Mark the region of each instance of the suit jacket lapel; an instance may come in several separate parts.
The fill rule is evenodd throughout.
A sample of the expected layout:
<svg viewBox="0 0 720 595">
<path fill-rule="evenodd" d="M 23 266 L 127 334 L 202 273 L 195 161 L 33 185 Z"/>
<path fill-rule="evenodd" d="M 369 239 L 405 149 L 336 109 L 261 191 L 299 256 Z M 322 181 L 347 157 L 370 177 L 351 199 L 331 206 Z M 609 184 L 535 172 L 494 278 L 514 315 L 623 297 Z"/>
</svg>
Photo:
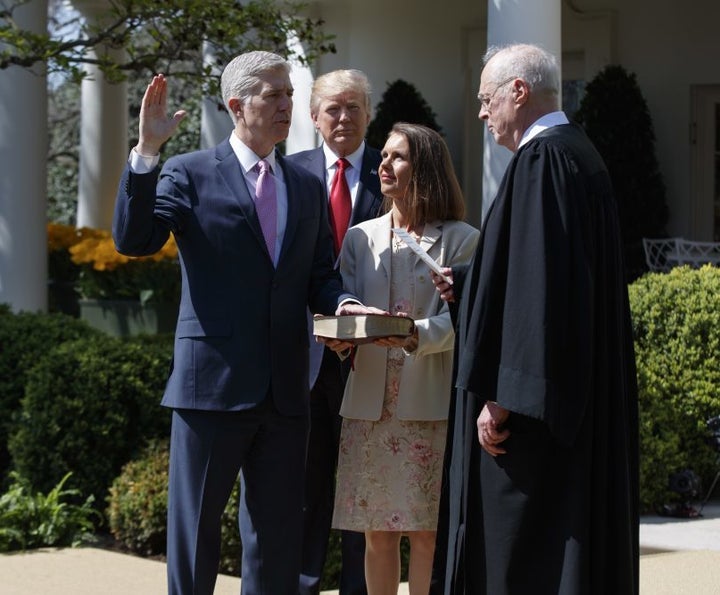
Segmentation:
<svg viewBox="0 0 720 595">
<path fill-rule="evenodd" d="M 319 147 L 306 154 L 307 164 L 305 168 L 321 180 L 323 181 L 325 189 L 328 186 L 325 184 L 326 176 L 326 168 L 324 154 L 322 147 Z M 326 194 L 327 196 L 327 189 Z"/>
<path fill-rule="evenodd" d="M 292 170 L 286 167 L 286 163 L 280 152 L 276 150 L 276 162 L 282 169 L 287 192 L 287 220 L 280 253 L 278 260 L 278 265 L 286 253 L 287 246 L 289 246 L 296 231 L 300 217 L 300 207 L 302 199 L 300 194 L 302 190 L 300 181 Z"/>
<path fill-rule="evenodd" d="M 258 242 L 270 259 L 256 210 L 253 198 L 249 190 L 240 164 L 228 140 L 216 146 L 217 170 L 228 189 L 228 193 L 235 197 L 246 220 Z"/>
<path fill-rule="evenodd" d="M 419 242 L 419 246 L 427 253 L 433 252 L 433 259 L 438 258 L 441 264 L 444 257 L 442 253 L 442 242 L 440 241 L 442 236 L 442 226 L 440 222 L 437 221 L 424 224 L 423 234 Z M 413 255 L 415 267 L 420 266 L 427 269 L 427 265 L 421 261 L 421 256 Z M 432 249 L 437 243 L 440 254 L 437 254 L 438 250 Z"/>
<path fill-rule="evenodd" d="M 370 236 L 372 243 L 371 250 L 378 255 L 378 259 L 385 270 L 388 279 L 390 278 L 391 268 L 391 242 L 392 238 L 391 225 L 391 213 L 387 213 L 374 221 L 375 224 L 370 231 Z"/>
<path fill-rule="evenodd" d="M 419 243 L 422 249 L 427 253 L 429 253 L 431 249 L 440 239 L 442 235 L 441 224 L 436 221 L 425 224 L 422 237 Z M 419 263 L 421 262 L 419 257 L 417 257 Z"/>
<path fill-rule="evenodd" d="M 358 187 L 354 207 L 352 212 L 350 226 L 354 225 L 368 219 L 374 218 L 380 215 L 380 209 L 382 205 L 382 198 L 379 181 L 377 160 L 366 145 L 363 156 Z"/>
</svg>

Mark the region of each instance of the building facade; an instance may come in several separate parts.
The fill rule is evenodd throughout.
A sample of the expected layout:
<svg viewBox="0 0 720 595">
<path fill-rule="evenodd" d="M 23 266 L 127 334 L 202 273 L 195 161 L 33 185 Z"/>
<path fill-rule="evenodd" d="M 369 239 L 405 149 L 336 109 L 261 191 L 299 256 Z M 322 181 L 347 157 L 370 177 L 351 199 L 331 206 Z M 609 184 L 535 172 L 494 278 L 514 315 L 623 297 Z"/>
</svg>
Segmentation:
<svg viewBox="0 0 720 595">
<path fill-rule="evenodd" d="M 635 75 L 650 111 L 656 137 L 656 151 L 666 188 L 670 213 L 669 234 L 699 241 L 720 240 L 720 38 L 716 31 L 720 16 L 720 3 L 714 0 L 679 3 L 674 0 L 388 0 L 314 0 L 307 7 L 311 16 L 323 19 L 325 31 L 335 35 L 337 53 L 325 55 L 308 70 L 298 70 L 293 79 L 298 90 L 288 151 L 310 148 L 318 142 L 309 121 L 308 95 L 312 77 L 337 68 L 359 68 L 368 74 L 374 89 L 372 104 L 376 105 L 389 83 L 401 78 L 415 86 L 432 108 L 449 145 L 468 202 L 468 220 L 479 226 L 509 157 L 509 153 L 486 139 L 478 114 L 477 94 L 482 56 L 489 43 L 537 42 L 561 56 L 566 110 L 575 109 L 583 88 L 605 65 L 618 64 Z M 41 185 L 45 145 L 44 91 L 37 76 L 8 70 L 0 76 L 0 196 L 0 303 L 9 302 L 15 311 L 45 309 L 45 195 Z M 91 169 L 86 162 L 80 205 L 104 227 L 115 196 L 102 185 L 114 185 L 107 173 L 121 170 L 117 150 L 100 150 L 127 137 L 122 118 L 113 124 L 107 113 L 117 113 L 117 104 L 82 124 L 93 132 L 84 136 L 81 154 L 93 158 Z M 33 0 L 23 17 L 28 27 L 45 28 L 46 1 Z M 105 104 L 103 89 L 87 85 L 82 94 Z M 215 136 L 231 129 L 230 119 L 215 126 Z M 105 0 L 80 0 L 77 7 L 85 10 Z"/>
</svg>

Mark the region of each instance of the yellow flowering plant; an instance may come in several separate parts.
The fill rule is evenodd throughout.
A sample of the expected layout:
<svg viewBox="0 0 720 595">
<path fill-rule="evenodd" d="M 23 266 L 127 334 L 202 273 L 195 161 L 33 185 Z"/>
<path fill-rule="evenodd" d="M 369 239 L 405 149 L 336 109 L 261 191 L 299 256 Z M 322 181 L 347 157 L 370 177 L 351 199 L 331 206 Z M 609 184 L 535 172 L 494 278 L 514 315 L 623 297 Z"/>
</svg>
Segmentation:
<svg viewBox="0 0 720 595">
<path fill-rule="evenodd" d="M 50 254 L 66 252 L 72 265 L 77 268 L 76 286 L 82 298 L 125 300 L 139 300 L 142 304 L 159 303 L 178 303 L 180 292 L 180 277 L 177 247 L 172 235 L 160 251 L 148 257 L 129 257 L 118 253 L 109 231 L 86 228 L 77 229 L 57 224 L 49 224 L 48 229 L 48 242 Z"/>
<path fill-rule="evenodd" d="M 47 223 L 48 270 L 49 280 L 56 284 L 75 284 L 79 273 L 79 267 L 71 259 L 69 248 L 95 232 L 96 231 L 89 228 L 76 228 L 72 226 L 58 223 Z"/>
</svg>

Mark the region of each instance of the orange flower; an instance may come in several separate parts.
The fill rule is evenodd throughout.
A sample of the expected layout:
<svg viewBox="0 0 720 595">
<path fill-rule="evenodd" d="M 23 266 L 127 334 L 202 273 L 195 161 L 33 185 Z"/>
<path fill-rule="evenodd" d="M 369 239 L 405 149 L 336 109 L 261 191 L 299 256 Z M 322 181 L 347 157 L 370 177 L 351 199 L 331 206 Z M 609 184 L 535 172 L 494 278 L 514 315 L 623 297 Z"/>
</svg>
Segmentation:
<svg viewBox="0 0 720 595">
<path fill-rule="evenodd" d="M 128 299 L 176 299 L 179 294 L 179 281 L 178 250 L 172 234 L 161 250 L 152 255 L 144 257 L 128 257 L 117 252 L 109 231 L 87 228 L 76 229 L 66 225 L 51 223 L 48 227 L 48 245 L 51 261 L 66 260 L 68 265 L 76 270 L 75 277 L 80 294 L 87 298 Z"/>
</svg>

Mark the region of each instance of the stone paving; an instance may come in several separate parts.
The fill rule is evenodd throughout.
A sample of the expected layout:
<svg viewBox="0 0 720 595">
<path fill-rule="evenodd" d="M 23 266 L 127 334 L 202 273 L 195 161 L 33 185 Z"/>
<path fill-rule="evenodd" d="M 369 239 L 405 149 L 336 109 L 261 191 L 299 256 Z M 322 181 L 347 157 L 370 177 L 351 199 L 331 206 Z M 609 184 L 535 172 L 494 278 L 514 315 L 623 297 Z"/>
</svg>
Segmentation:
<svg viewBox="0 0 720 595">
<path fill-rule="evenodd" d="M 0 555 L 0 594 L 5 595 L 123 595 L 160 595 L 166 591 L 164 563 L 93 547 L 84 548 L 46 549 Z M 699 518 L 678 518 L 654 516 L 643 517 L 640 530 L 641 555 L 640 564 L 640 595 L 718 595 L 720 591 L 720 503 L 706 505 Z M 214 595 L 239 595 L 240 578 L 219 576 Z M 407 584 L 401 584 L 398 595 L 408 595 Z M 336 590 L 324 594 L 337 594 Z"/>
</svg>

